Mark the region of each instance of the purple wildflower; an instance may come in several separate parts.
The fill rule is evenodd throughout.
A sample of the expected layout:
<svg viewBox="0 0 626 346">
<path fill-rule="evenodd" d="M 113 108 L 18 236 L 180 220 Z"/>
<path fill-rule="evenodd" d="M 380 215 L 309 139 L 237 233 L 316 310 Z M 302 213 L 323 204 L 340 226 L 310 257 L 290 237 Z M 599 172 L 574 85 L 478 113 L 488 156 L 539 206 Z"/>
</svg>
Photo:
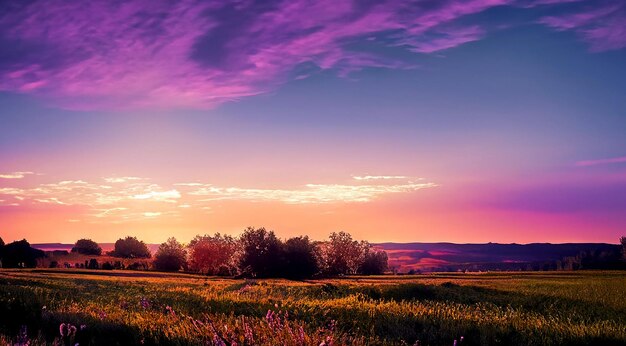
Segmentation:
<svg viewBox="0 0 626 346">
<path fill-rule="evenodd" d="M 29 346 L 30 344 L 30 340 L 28 336 L 27 330 L 27 326 L 23 325 L 22 327 L 21 325 L 20 331 L 18 335 L 17 342 L 16 346 Z"/>
<path fill-rule="evenodd" d="M 303 328 L 301 325 L 299 328 L 299 332 L 298 336 L 299 338 L 298 340 L 300 344 L 304 344 L 305 337 L 305 333 Z"/>
<path fill-rule="evenodd" d="M 273 312 L 272 310 L 268 310 L 267 314 L 266 315 L 266 320 L 271 323 L 273 319 Z"/>
<path fill-rule="evenodd" d="M 126 310 L 127 310 L 129 306 L 127 301 L 123 300 L 119 303 L 121 309 Z"/>
<path fill-rule="evenodd" d="M 76 334 L 77 328 L 69 323 L 61 323 L 59 327 L 59 330 L 61 337 L 70 337 Z"/>
<path fill-rule="evenodd" d="M 147 309 L 150 307 L 150 303 L 149 300 L 144 297 L 143 296 L 140 300 L 140 304 L 142 308 Z"/>
<path fill-rule="evenodd" d="M 328 326 L 328 328 L 330 331 L 334 331 L 336 327 L 336 320 L 331 320 Z"/>
</svg>

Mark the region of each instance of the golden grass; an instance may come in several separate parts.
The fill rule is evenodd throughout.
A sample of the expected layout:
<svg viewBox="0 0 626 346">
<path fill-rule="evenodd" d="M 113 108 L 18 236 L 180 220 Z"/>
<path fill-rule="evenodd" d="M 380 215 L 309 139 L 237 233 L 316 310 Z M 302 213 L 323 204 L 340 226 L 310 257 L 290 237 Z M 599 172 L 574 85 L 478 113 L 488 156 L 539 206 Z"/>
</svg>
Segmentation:
<svg viewBox="0 0 626 346">
<path fill-rule="evenodd" d="M 185 345 L 189 344 L 290 345 L 350 344 L 399 345 L 419 343 L 423 345 L 449 345 L 463 337 L 463 345 L 501 344 L 505 345 L 626 344 L 626 272 L 579 272 L 440 274 L 409 276 L 352 277 L 335 279 L 303 281 L 271 280 L 238 280 L 206 277 L 188 274 L 126 271 L 47 270 L 0 270 L 0 303 L 1 341 L 16 340 L 22 325 L 27 326 L 32 344 L 47 344 L 70 340 L 61 338 L 58 327 L 62 323 L 87 326 L 74 336 L 82 345 L 135 344 Z"/>
</svg>

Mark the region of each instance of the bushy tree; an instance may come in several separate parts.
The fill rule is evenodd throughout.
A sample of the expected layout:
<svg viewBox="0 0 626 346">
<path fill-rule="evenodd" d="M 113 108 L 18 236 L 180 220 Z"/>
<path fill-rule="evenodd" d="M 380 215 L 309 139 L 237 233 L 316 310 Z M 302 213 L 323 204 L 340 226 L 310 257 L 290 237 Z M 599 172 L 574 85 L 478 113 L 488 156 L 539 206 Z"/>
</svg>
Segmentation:
<svg viewBox="0 0 626 346">
<path fill-rule="evenodd" d="M 256 229 L 249 227 L 243 233 L 240 237 L 241 250 L 242 252 L 238 262 L 240 271 L 243 275 L 249 275 L 257 277 L 275 277 L 280 275 L 283 261 L 282 250 L 282 244 L 272 231 L 268 231 L 263 228 Z"/>
<path fill-rule="evenodd" d="M 101 255 L 102 251 L 101 247 L 95 242 L 90 239 L 81 239 L 76 242 L 74 247 L 71 250 L 71 252 L 76 253 L 87 255 Z"/>
<path fill-rule="evenodd" d="M 2 264 L 3 250 L 5 244 L 2 238 L 0 236 L 0 268 L 2 268 Z"/>
<path fill-rule="evenodd" d="M 188 244 L 189 254 L 189 262 L 191 270 L 209 275 L 232 275 L 235 271 L 236 264 L 235 261 L 235 254 L 237 251 L 237 242 L 230 236 L 217 233 L 213 236 L 207 235 L 202 236 L 198 235 Z"/>
<path fill-rule="evenodd" d="M 99 269 L 99 264 L 97 260 L 93 258 L 91 259 L 90 259 L 86 266 L 87 269 Z"/>
<path fill-rule="evenodd" d="M 32 268 L 37 265 L 37 259 L 45 257 L 45 252 L 31 247 L 29 243 L 25 240 L 17 241 L 8 244 L 3 247 L 2 265 L 6 268 L 18 268 L 23 267 Z"/>
<path fill-rule="evenodd" d="M 309 278 L 318 273 L 320 269 L 318 249 L 316 244 L 310 241 L 307 235 L 303 237 L 296 237 L 288 239 L 284 244 L 283 254 L 285 262 L 282 276 L 294 279 L 300 279 Z"/>
<path fill-rule="evenodd" d="M 386 251 L 372 249 L 368 249 L 360 266 L 359 271 L 360 274 L 371 275 L 379 275 L 384 273 L 388 268 L 388 257 Z"/>
<path fill-rule="evenodd" d="M 131 258 L 150 258 L 151 256 L 150 252 L 146 245 L 143 241 L 139 241 L 136 237 L 131 237 L 129 236 L 123 239 L 118 239 L 115 243 L 113 252 L 111 252 L 111 255 L 116 257 Z"/>
<path fill-rule="evenodd" d="M 626 236 L 622 236 L 620 239 L 620 242 L 622 246 L 622 257 L 626 262 Z"/>
<path fill-rule="evenodd" d="M 155 255 L 154 265 L 157 270 L 168 271 L 176 271 L 187 267 L 187 253 L 184 246 L 172 237 L 160 245 Z"/>
<path fill-rule="evenodd" d="M 330 234 L 329 241 L 323 245 L 324 270 L 326 274 L 335 275 L 356 274 L 363 260 L 366 252 L 370 245 L 366 242 L 360 242 L 353 240 L 351 234 L 344 232 L 334 232 Z"/>
</svg>

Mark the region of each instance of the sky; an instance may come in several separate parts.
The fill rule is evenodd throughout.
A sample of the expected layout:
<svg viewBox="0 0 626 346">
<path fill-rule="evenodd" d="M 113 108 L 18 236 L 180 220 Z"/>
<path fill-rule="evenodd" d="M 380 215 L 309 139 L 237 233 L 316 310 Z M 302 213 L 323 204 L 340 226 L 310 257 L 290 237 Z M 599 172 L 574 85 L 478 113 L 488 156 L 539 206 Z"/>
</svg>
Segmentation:
<svg viewBox="0 0 626 346">
<path fill-rule="evenodd" d="M 109 243 L 128 234 L 154 244 L 173 236 L 186 243 L 197 234 L 225 233 L 235 235 L 248 226 L 272 228 L 281 238 L 304 235 L 320 240 L 341 229 L 369 242 L 616 242 L 626 231 L 626 2 L 619 0 L 574 0 L 186 1 L 5 1 L 0 2 L 0 235 L 5 242 L 25 238 L 32 243 L 55 242 L 73 243 L 81 237 Z"/>
</svg>

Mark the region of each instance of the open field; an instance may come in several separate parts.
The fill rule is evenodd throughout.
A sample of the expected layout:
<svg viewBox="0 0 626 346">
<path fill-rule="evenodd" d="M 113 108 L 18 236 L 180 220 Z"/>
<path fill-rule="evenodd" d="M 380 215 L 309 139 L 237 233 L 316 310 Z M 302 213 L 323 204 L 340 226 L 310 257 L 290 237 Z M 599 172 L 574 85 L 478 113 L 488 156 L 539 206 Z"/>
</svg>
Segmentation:
<svg viewBox="0 0 626 346">
<path fill-rule="evenodd" d="M 202 344 L 231 345 L 318 345 L 322 344 L 379 345 L 450 345 L 463 339 L 462 345 L 498 344 L 507 345 L 626 345 L 626 272 L 552 272 L 530 273 L 437 274 L 413 276 L 357 277 L 312 281 L 260 280 L 251 281 L 212 278 L 183 274 L 164 274 L 156 272 L 36 269 L 32 270 L 0 270 L 0 341 L 6 344 L 26 338 L 20 332 L 26 330 L 31 345 L 46 344 L 115 345 L 150 344 L 173 345 Z M 59 325 L 69 323 L 78 328 L 70 337 L 61 338 Z"/>
</svg>

